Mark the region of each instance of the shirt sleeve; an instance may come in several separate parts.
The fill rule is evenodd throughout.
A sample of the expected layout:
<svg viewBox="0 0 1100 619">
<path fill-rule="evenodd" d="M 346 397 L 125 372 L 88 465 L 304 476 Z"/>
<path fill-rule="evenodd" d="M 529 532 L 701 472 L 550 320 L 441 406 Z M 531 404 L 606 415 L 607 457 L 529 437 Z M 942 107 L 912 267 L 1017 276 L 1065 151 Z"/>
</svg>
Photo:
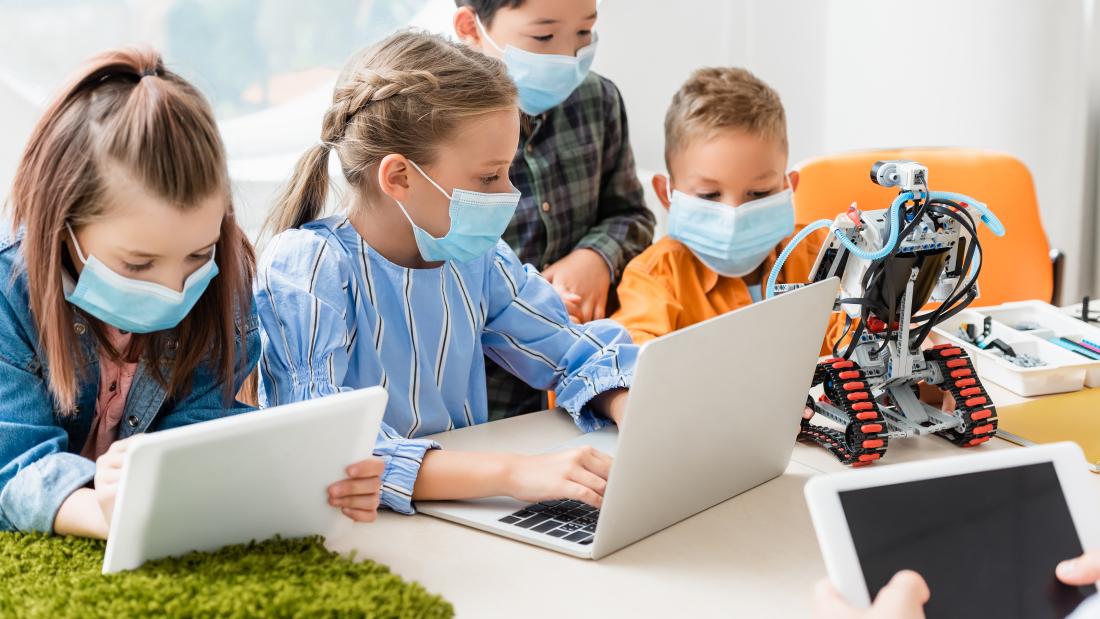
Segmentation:
<svg viewBox="0 0 1100 619">
<path fill-rule="evenodd" d="M 69 436 L 55 418 L 53 403 L 43 374 L 14 310 L 4 298 L 0 297 L 0 314 L 4 323 L 0 331 L 4 344 L 0 351 L 0 530 L 50 533 L 58 510 L 64 501 L 75 491 L 87 485 L 94 478 L 95 466 L 93 461 L 67 451 Z"/>
<path fill-rule="evenodd" d="M 584 325 L 571 324 L 565 306 L 552 286 L 530 265 L 522 265 L 508 246 L 502 242 L 497 246 L 486 281 L 489 309 L 482 339 L 487 356 L 536 389 L 554 389 L 557 403 L 571 415 L 580 429 L 589 432 L 600 428 L 612 422 L 591 409 L 588 403 L 599 394 L 618 388 L 629 388 L 633 381 L 637 351 L 624 328 L 611 320 L 597 320 Z"/>
<path fill-rule="evenodd" d="M 629 141 L 627 118 L 621 95 L 615 85 L 609 80 L 601 78 L 604 94 L 604 134 L 599 199 L 597 214 L 598 221 L 575 247 L 590 249 L 600 254 L 608 264 L 614 282 L 618 280 L 627 263 L 649 246 L 653 239 L 655 217 L 645 203 L 643 189 L 637 177 L 634 157 Z"/>
<path fill-rule="evenodd" d="M 348 312 L 354 312 L 349 291 L 356 284 L 349 264 L 335 244 L 314 231 L 294 229 L 280 234 L 273 240 L 260 265 L 256 285 L 257 309 L 261 325 L 260 396 L 262 406 L 273 406 L 317 398 L 353 389 L 344 385 L 349 351 Z M 433 440 L 405 438 L 384 422 L 374 448 L 374 455 L 383 459 L 385 467 L 382 479 L 381 504 L 406 515 L 414 512 L 412 501 L 413 487 L 426 450 L 440 448 Z"/>
<path fill-rule="evenodd" d="M 611 318 L 622 325 L 627 329 L 635 344 L 641 344 L 674 331 L 683 310 L 683 305 L 663 279 L 638 265 L 635 259 L 625 270 L 617 291 L 620 302 L 620 308 Z"/>
</svg>

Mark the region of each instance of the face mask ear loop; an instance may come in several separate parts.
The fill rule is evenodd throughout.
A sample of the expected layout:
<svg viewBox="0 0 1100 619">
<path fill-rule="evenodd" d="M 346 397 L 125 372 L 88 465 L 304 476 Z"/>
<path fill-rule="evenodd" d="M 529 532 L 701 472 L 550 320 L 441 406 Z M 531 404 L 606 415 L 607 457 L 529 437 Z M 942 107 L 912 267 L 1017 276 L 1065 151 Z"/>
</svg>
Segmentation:
<svg viewBox="0 0 1100 619">
<path fill-rule="evenodd" d="M 666 176 L 666 196 L 671 206 L 673 189 L 672 187 L 671 176 Z"/>
<path fill-rule="evenodd" d="M 82 250 L 69 223 L 65 222 L 66 229 L 67 229 L 71 239 L 73 243 L 79 258 L 83 264 L 87 264 L 88 260 Z"/>
<path fill-rule="evenodd" d="M 451 200 L 451 196 L 419 167 L 420 166 L 411 160 L 407 160 L 420 174 L 449 200 Z M 418 227 L 412 219 L 403 203 L 395 199 L 395 200 L 403 214 L 415 231 Z"/>
<path fill-rule="evenodd" d="M 481 21 L 479 16 L 475 13 L 475 21 L 478 29 L 480 33 L 489 44 L 495 49 L 502 54 L 506 52 L 496 44 L 488 34 L 487 31 Z"/>
<path fill-rule="evenodd" d="M 446 197 L 450 200 L 452 199 L 452 196 L 438 184 L 420 168 L 420 166 L 411 160 L 408 160 L 411 165 L 427 180 L 439 191 Z"/>
</svg>

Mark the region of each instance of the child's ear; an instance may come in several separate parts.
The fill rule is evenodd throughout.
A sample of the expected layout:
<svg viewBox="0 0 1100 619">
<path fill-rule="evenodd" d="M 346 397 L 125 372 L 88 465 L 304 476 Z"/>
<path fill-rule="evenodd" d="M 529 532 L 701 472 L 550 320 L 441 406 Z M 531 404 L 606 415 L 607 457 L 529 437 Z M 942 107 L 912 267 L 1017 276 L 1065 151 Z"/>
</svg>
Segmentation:
<svg viewBox="0 0 1100 619">
<path fill-rule="evenodd" d="M 790 187 L 792 191 L 797 191 L 797 187 L 799 182 L 799 172 L 796 170 L 791 170 L 789 174 Z"/>
<path fill-rule="evenodd" d="M 659 200 L 666 210 L 670 208 L 669 191 L 670 180 L 665 174 L 655 174 L 652 178 L 651 182 Z"/>
<path fill-rule="evenodd" d="M 477 25 L 477 19 L 476 14 L 472 8 L 467 6 L 464 6 L 457 9 L 453 18 L 453 25 L 456 36 L 466 44 L 480 50 L 482 47 L 481 34 Z"/>
<path fill-rule="evenodd" d="M 384 194 L 398 201 L 404 202 L 408 200 L 410 191 L 409 180 L 410 165 L 405 157 L 399 154 L 389 154 L 383 158 L 378 167 L 378 179 L 379 187 Z"/>
</svg>

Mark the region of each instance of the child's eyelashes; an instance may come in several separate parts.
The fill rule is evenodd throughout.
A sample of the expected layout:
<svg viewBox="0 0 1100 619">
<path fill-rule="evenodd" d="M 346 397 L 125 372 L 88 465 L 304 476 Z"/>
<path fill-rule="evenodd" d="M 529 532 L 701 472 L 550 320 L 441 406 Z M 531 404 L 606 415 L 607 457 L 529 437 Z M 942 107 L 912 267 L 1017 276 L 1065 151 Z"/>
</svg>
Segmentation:
<svg viewBox="0 0 1100 619">
<path fill-rule="evenodd" d="M 480 181 L 483 186 L 487 186 L 491 185 L 500 179 L 500 175 L 496 173 L 496 175 L 480 177 Z"/>
<path fill-rule="evenodd" d="M 553 34 L 548 34 L 544 35 L 530 35 L 530 38 L 542 43 L 546 43 L 552 41 L 556 35 Z M 591 38 L 593 32 L 589 29 L 576 31 L 577 36 L 583 39 Z"/>
<path fill-rule="evenodd" d="M 696 196 L 700 198 L 705 200 L 716 201 L 721 197 L 721 192 L 715 191 L 716 192 L 697 193 Z"/>
<path fill-rule="evenodd" d="M 128 271 L 135 273 L 146 271 L 152 267 L 152 262 L 149 262 L 141 264 L 135 264 L 124 262 L 124 268 Z"/>
<path fill-rule="evenodd" d="M 149 262 L 137 264 L 127 262 L 123 262 L 123 267 L 128 271 L 134 273 L 140 273 L 150 270 L 154 265 L 154 260 Z M 200 254 L 192 254 L 187 257 L 187 261 L 193 263 L 205 263 L 212 259 L 213 255 L 213 251 L 208 251 Z"/>
</svg>

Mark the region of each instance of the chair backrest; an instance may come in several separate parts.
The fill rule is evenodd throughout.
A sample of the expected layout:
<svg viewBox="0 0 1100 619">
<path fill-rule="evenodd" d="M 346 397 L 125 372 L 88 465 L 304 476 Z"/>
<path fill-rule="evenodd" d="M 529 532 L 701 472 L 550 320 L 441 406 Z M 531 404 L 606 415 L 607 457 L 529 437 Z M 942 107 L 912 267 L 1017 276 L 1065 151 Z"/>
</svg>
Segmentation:
<svg viewBox="0 0 1100 619">
<path fill-rule="evenodd" d="M 979 278 L 980 296 L 973 304 L 977 306 L 989 306 L 1011 301 L 1034 299 L 1050 301 L 1054 284 L 1049 243 L 1041 222 L 1032 176 L 1024 164 L 1014 157 L 1003 153 L 963 148 L 913 148 L 864 151 L 825 156 L 806 161 L 799 165 L 799 183 L 795 193 L 796 221 L 802 225 L 822 218 L 833 219 L 854 201 L 865 211 L 887 208 L 897 193 L 897 189 L 880 187 L 872 182 L 869 175 L 872 164 L 880 160 L 910 159 L 919 162 L 929 168 L 929 189 L 962 193 L 986 203 L 1004 224 L 1007 234 L 998 238 L 983 225 L 979 225 L 979 238 L 983 252 L 982 271 Z"/>
</svg>

